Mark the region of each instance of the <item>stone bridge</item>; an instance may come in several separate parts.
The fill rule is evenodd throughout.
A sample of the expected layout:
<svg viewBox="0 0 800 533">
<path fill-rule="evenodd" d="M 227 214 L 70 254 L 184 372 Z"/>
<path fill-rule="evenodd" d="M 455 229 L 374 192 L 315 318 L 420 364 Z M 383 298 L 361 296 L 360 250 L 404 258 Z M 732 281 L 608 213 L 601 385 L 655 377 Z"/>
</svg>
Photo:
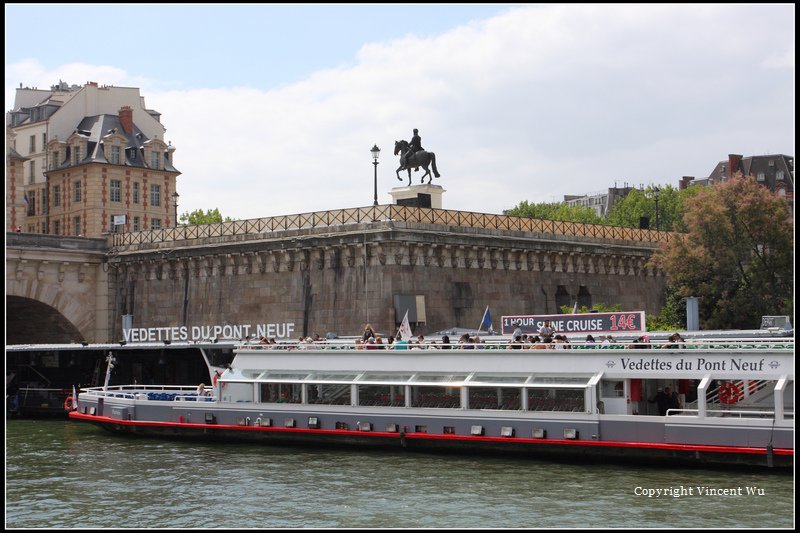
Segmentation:
<svg viewBox="0 0 800 533">
<path fill-rule="evenodd" d="M 6 344 L 35 343 L 106 342 L 109 336 L 108 326 L 109 321 L 108 266 L 107 262 L 108 242 L 103 238 L 63 237 L 23 233 L 6 233 Z"/>
<path fill-rule="evenodd" d="M 56 239 L 40 236 L 19 236 L 42 239 L 41 245 L 31 246 L 10 242 L 7 251 L 7 300 L 18 305 L 12 310 L 34 326 L 29 336 L 63 321 L 63 330 L 91 341 L 123 340 L 122 316 L 129 315 L 136 337 L 187 339 L 219 335 L 222 330 L 236 334 L 266 332 L 270 336 L 305 336 L 315 334 L 359 335 L 366 322 L 385 335 L 395 334 L 404 308 L 410 307 L 414 333 L 427 333 L 451 327 L 477 328 L 488 304 L 497 330 L 502 315 L 558 313 L 563 305 L 619 304 L 623 310 L 657 313 L 663 302 L 664 276 L 647 264 L 652 253 L 670 233 L 426 208 L 386 205 L 113 235 L 103 239 Z M 70 246 L 86 240 L 86 247 L 69 252 L 53 243 L 60 241 Z"/>
</svg>

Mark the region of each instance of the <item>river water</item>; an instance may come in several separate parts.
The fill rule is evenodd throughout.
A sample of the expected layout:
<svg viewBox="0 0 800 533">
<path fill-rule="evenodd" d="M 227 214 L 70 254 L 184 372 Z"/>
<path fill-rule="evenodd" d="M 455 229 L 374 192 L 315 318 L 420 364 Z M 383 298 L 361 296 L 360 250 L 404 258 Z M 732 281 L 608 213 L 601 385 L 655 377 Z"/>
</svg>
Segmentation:
<svg viewBox="0 0 800 533">
<path fill-rule="evenodd" d="M 186 442 L 114 436 L 94 426 L 69 421 L 9 420 L 6 426 L 6 528 L 370 528 L 665 528 L 794 528 L 794 476 L 788 473 L 563 464 L 501 457 L 438 455 L 407 452 L 360 451 Z M 672 495 L 656 495 L 656 489 L 672 489 Z M 713 495 L 703 488 L 718 490 Z"/>
</svg>

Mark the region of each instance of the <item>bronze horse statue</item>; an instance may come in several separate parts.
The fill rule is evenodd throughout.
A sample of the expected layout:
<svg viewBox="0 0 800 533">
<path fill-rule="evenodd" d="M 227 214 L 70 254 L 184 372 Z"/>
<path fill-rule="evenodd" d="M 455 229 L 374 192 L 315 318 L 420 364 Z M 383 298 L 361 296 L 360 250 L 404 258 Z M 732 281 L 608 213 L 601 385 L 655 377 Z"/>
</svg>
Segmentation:
<svg viewBox="0 0 800 533">
<path fill-rule="evenodd" d="M 425 176 L 428 176 L 428 183 L 430 184 L 432 180 L 431 172 L 427 166 L 432 165 L 433 174 L 436 178 L 440 177 L 436 164 L 436 158 L 434 153 L 423 150 L 418 151 L 410 155 L 403 165 L 406 153 L 410 150 L 408 141 L 402 140 L 395 142 L 394 156 L 400 154 L 401 165 L 396 172 L 398 181 L 403 181 L 398 172 L 404 169 L 408 171 L 409 186 L 411 186 L 411 168 L 422 167 L 427 171 L 421 176 L 421 183 L 424 183 Z"/>
</svg>

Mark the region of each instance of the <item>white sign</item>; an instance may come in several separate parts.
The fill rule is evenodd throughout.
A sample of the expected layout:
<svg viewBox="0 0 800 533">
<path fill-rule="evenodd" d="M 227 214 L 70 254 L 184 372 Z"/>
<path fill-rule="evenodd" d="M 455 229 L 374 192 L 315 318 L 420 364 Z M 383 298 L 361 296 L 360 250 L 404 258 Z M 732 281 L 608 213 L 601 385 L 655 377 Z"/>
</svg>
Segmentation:
<svg viewBox="0 0 800 533">
<path fill-rule="evenodd" d="M 172 341 L 198 341 L 209 340 L 213 338 L 242 340 L 248 336 L 289 339 L 293 337 L 295 323 L 268 323 L 266 324 L 212 325 L 190 326 L 176 326 L 123 329 L 123 339 L 127 342 L 158 342 L 167 340 Z"/>
<path fill-rule="evenodd" d="M 115 226 L 120 225 L 125 225 L 127 222 L 127 215 L 113 215 L 113 223 Z"/>
</svg>

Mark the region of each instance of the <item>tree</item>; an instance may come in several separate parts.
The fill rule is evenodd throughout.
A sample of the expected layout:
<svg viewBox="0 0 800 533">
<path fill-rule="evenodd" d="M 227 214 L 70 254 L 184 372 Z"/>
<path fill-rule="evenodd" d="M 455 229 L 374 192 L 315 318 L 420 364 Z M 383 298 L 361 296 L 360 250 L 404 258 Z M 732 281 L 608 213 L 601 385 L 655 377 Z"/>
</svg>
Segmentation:
<svg viewBox="0 0 800 533">
<path fill-rule="evenodd" d="M 752 177 L 744 178 L 739 175 L 724 183 L 702 188 L 686 200 L 684 219 L 688 233 L 677 235 L 653 255 L 652 262 L 668 274 L 670 286 L 679 297 L 695 296 L 699 298 L 701 322 L 704 329 L 751 329 L 759 326 L 761 315 L 790 314 L 793 303 L 793 227 L 787 202 L 769 190 L 758 185 Z"/>
<path fill-rule="evenodd" d="M 607 223 L 616 226 L 638 228 L 642 217 L 648 217 L 650 229 L 656 229 L 656 206 L 654 192 L 656 186 L 650 185 L 644 190 L 634 189 L 623 199 L 613 206 L 607 217 Z M 694 195 L 698 187 L 693 187 L 680 191 L 671 186 L 659 186 L 658 207 L 658 230 L 663 231 L 686 231 L 682 219 L 685 199 Z"/>
<path fill-rule="evenodd" d="M 180 223 L 184 225 L 193 225 L 217 223 L 223 222 L 229 222 L 233 220 L 229 217 L 225 217 L 224 221 L 217 207 L 204 212 L 202 208 L 189 213 L 183 213 L 180 217 Z"/>
<path fill-rule="evenodd" d="M 582 314 L 594 312 L 601 313 L 617 312 L 621 311 L 621 305 L 617 304 L 607 305 L 601 302 L 594 304 L 590 307 L 585 305 L 579 307 L 576 312 L 578 314 Z M 565 305 L 560 307 L 562 314 L 572 314 L 573 308 L 572 306 Z"/>
<path fill-rule="evenodd" d="M 585 223 L 594 224 L 602 224 L 603 220 L 599 217 L 593 209 L 587 206 L 576 205 L 572 206 L 562 202 L 558 203 L 545 203 L 533 204 L 523 200 L 520 204 L 509 210 L 507 214 L 511 216 L 515 216 L 549 220 L 556 220 Z"/>
</svg>

